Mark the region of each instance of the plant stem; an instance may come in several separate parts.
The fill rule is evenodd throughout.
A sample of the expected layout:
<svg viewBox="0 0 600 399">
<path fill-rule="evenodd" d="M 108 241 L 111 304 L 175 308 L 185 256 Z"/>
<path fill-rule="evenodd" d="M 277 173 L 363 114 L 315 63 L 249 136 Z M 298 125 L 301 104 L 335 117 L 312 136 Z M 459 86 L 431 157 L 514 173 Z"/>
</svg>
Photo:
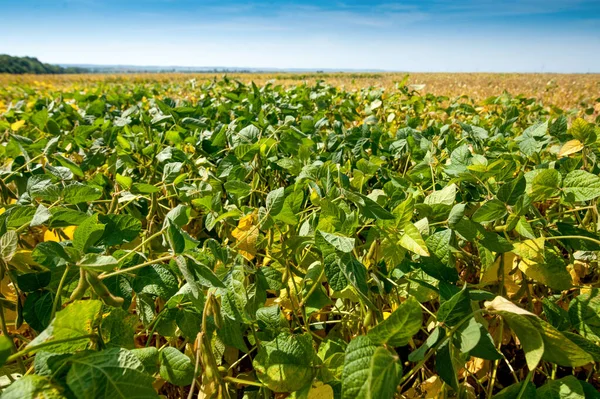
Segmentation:
<svg viewBox="0 0 600 399">
<path fill-rule="evenodd" d="M 436 351 L 441 346 L 448 341 L 459 328 L 466 322 L 472 318 L 476 314 L 485 312 L 485 309 L 480 309 L 474 312 L 473 312 L 464 318 L 449 331 L 446 336 L 432 347 L 424 358 L 403 377 L 400 381 L 398 385 L 400 385 L 404 383 L 423 367 L 423 366 Z"/>
<path fill-rule="evenodd" d="M 319 283 L 323 277 L 325 273 L 325 271 L 324 267 L 323 267 L 320 274 L 313 284 L 310 289 L 306 295 L 302 300 L 299 305 L 299 307 L 303 307 L 312 294 L 315 292 L 318 287 L 323 286 Z"/>
<path fill-rule="evenodd" d="M 29 353 L 45 347 L 63 343 L 85 339 L 93 338 L 96 337 L 96 334 L 89 334 L 83 336 L 61 339 L 48 341 L 34 346 L 28 347 L 8 357 L 7 363 L 15 360 Z"/>
<path fill-rule="evenodd" d="M 14 354 L 8 357 L 9 360 L 12 357 L 17 360 L 21 373 L 24 374 L 26 371 L 25 367 L 22 361 L 21 356 L 17 356 L 19 353 L 17 348 L 11 335 L 8 330 L 4 314 L 4 308 L 0 303 L 0 323 L 2 330 L 3 335 L 10 339 L 12 346 Z"/>
<path fill-rule="evenodd" d="M 117 260 L 120 261 L 135 253 L 146 244 L 150 241 L 160 236 L 161 236 L 164 231 L 164 229 L 162 229 L 145 239 L 137 246 L 132 250 Z"/>
<path fill-rule="evenodd" d="M 98 278 L 102 280 L 113 276 L 130 272 L 147 266 L 165 261 L 170 260 L 176 258 L 172 255 L 168 255 L 170 256 L 165 256 L 154 260 L 148 261 L 132 267 L 118 270 L 110 273 L 100 275 Z"/>
<path fill-rule="evenodd" d="M 44 154 L 41 154 L 31 159 L 27 162 L 22 165 L 13 171 L 7 176 L 2 179 L 3 182 L 5 182 L 24 168 L 28 167 L 31 163 L 44 156 Z"/>
<path fill-rule="evenodd" d="M 187 399 L 193 399 L 193 394 L 197 380 L 200 363 L 201 351 L 201 344 L 202 346 L 201 340 L 198 336 L 196 339 L 197 350 L 196 348 L 196 355 L 194 371 L 194 376 Z"/>
<path fill-rule="evenodd" d="M 580 239 L 590 241 L 600 245 L 600 240 L 598 240 L 585 236 L 571 235 L 567 235 L 565 236 L 556 236 L 544 237 L 544 239 L 549 240 L 571 239 Z"/>
<path fill-rule="evenodd" d="M 69 270 L 69 264 L 67 264 L 64 272 L 59 283 L 53 303 L 53 307 L 52 305 L 50 320 L 54 318 L 62 292 L 64 284 L 66 280 Z"/>
<path fill-rule="evenodd" d="M 226 381 L 238 384 L 250 385 L 258 387 L 262 387 L 265 385 L 253 381 L 245 380 L 233 377 L 231 377 L 227 376 L 222 379 Z"/>
<path fill-rule="evenodd" d="M 516 399 L 520 399 L 522 398 L 529 383 L 529 382 L 531 379 L 535 370 L 530 370 L 522 384 L 521 388 L 518 395 Z"/>
</svg>

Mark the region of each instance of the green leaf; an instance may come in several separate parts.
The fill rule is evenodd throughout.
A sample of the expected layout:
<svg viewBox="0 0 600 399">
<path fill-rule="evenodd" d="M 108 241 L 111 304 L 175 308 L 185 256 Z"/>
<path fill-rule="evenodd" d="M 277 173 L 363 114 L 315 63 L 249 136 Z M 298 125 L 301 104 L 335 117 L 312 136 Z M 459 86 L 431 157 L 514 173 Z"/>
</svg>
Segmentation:
<svg viewBox="0 0 600 399">
<path fill-rule="evenodd" d="M 396 227 L 403 228 L 406 224 L 410 222 L 413 216 L 414 212 L 415 200 L 411 197 L 410 197 L 396 207 L 392 212 L 396 219 Z"/>
<path fill-rule="evenodd" d="M 42 242 L 38 243 L 32 253 L 32 260 L 49 268 L 54 268 L 65 265 L 70 259 L 63 246 L 56 242 Z"/>
<path fill-rule="evenodd" d="M 104 317 L 101 323 L 101 329 L 103 341 L 107 347 L 121 347 L 129 349 L 133 349 L 135 345 L 134 339 L 135 335 L 135 329 L 138 323 L 137 317 L 120 308 L 113 308 L 108 315 Z"/>
<path fill-rule="evenodd" d="M 544 352 L 544 342 L 540 333 L 536 327 L 526 318 L 532 314 L 514 305 L 502 297 L 496 297 L 493 301 L 485 304 L 490 309 L 501 315 L 508 323 L 517 336 L 525 353 L 526 362 L 529 370 L 534 370 L 542 359 Z"/>
<path fill-rule="evenodd" d="M 42 225 L 52 217 L 52 215 L 48 209 L 43 205 L 39 204 L 34 215 L 30 224 L 31 227 L 34 227 Z"/>
<path fill-rule="evenodd" d="M 101 240 L 104 244 L 110 246 L 123 244 L 124 243 L 133 241 L 141 231 L 142 225 L 141 221 L 130 215 L 122 215 L 108 214 L 108 215 L 99 215 L 99 221 L 105 225 L 104 231 Z"/>
<path fill-rule="evenodd" d="M 13 228 L 17 229 L 31 222 L 35 214 L 36 208 L 29 206 L 18 205 L 11 208 L 6 211 L 6 228 Z"/>
<path fill-rule="evenodd" d="M 186 386 L 192 383 L 194 376 L 194 365 L 189 357 L 173 347 L 165 347 L 160 352 L 160 376 L 165 380 L 177 386 Z"/>
<path fill-rule="evenodd" d="M 163 227 L 167 226 L 169 222 L 179 228 L 183 227 L 189 223 L 191 212 L 191 208 L 188 206 L 179 204 L 169 211 L 165 217 L 165 221 Z"/>
<path fill-rule="evenodd" d="M 495 360 L 502 359 L 503 357 L 502 353 L 498 351 L 492 338 L 488 331 L 480 324 L 480 337 L 477 343 L 469 352 L 470 355 L 476 357 L 488 360 Z"/>
<path fill-rule="evenodd" d="M 283 208 L 284 203 L 285 199 L 284 188 L 282 187 L 268 193 L 266 200 L 266 208 L 270 216 L 274 216 L 281 212 Z"/>
<path fill-rule="evenodd" d="M 530 224 L 524 216 L 520 216 L 520 217 L 515 227 L 515 231 L 521 235 L 522 236 L 529 239 L 533 239 L 537 238 Z"/>
<path fill-rule="evenodd" d="M 544 314 L 551 325 L 561 331 L 564 331 L 570 329 L 571 325 L 569 318 L 569 313 L 561 307 L 554 302 L 548 298 L 542 298 L 542 306 Z M 574 305 L 573 300 L 570 305 Z M 577 297 L 573 298 L 577 300 Z"/>
<path fill-rule="evenodd" d="M 2 399 L 66 399 L 66 397 L 63 393 L 64 389 L 58 385 L 54 383 L 47 377 L 36 375 L 27 375 L 20 378 L 2 392 Z"/>
<path fill-rule="evenodd" d="M 575 296 L 569 304 L 568 315 L 571 323 L 583 337 L 596 341 L 600 341 L 600 289 L 593 289 L 591 292 Z"/>
<path fill-rule="evenodd" d="M 3 234 L 0 238 L 0 257 L 4 262 L 8 263 L 12 259 L 15 254 L 17 250 L 18 242 L 18 234 L 14 230 L 10 230 Z"/>
<path fill-rule="evenodd" d="M 419 332 L 422 322 L 422 311 L 419 303 L 415 298 L 411 296 L 394 311 L 389 317 L 378 324 L 368 332 L 368 337 L 376 344 L 389 344 L 390 346 L 397 347 L 406 345 L 412 337 Z"/>
<path fill-rule="evenodd" d="M 238 198 L 242 198 L 247 196 L 251 193 L 252 187 L 248 184 L 244 182 L 237 180 L 233 180 L 231 181 L 227 181 L 224 185 L 225 190 L 230 194 Z"/>
<path fill-rule="evenodd" d="M 342 376 L 342 399 L 389 399 L 393 398 L 402 373 L 401 367 L 396 354 L 376 345 L 367 336 L 358 336 L 351 341 L 346 349 Z"/>
<path fill-rule="evenodd" d="M 568 201 L 588 201 L 600 196 L 600 177 L 596 175 L 583 170 L 576 170 L 568 173 L 563 182 L 563 190 Z"/>
<path fill-rule="evenodd" d="M 427 246 L 420 233 L 413 223 L 409 223 L 404 226 L 404 232 L 399 241 L 399 245 L 408 250 L 422 256 L 429 256 L 429 252 Z"/>
<path fill-rule="evenodd" d="M 457 373 L 453 357 L 453 353 L 451 351 L 455 352 L 459 349 L 453 348 L 451 341 L 446 341 L 436 350 L 435 365 L 435 369 L 442 380 L 456 391 L 458 391 L 458 384 Z"/>
<path fill-rule="evenodd" d="M 586 144 L 590 144 L 596 140 L 596 134 L 595 129 L 593 124 L 588 122 L 581 118 L 578 118 L 573 121 L 571 126 L 568 132 L 575 138 Z"/>
<path fill-rule="evenodd" d="M 533 240 L 527 240 L 516 243 L 513 251 L 522 258 L 518 264 L 519 269 L 529 277 L 556 290 L 569 290 L 572 286 L 572 278 L 566 267 L 568 267 L 561 254 L 552 248 L 544 248 L 545 241 L 543 237 Z"/>
<path fill-rule="evenodd" d="M 30 223 L 35 215 L 36 209 L 35 207 L 16 205 L 6 211 L 6 228 L 19 228 Z"/>
<path fill-rule="evenodd" d="M 443 302 L 438 311 L 437 320 L 451 326 L 455 325 L 465 318 L 472 312 L 471 307 L 471 302 L 468 291 L 464 287 L 462 290 L 455 294 L 447 301 Z"/>
<path fill-rule="evenodd" d="M 485 303 L 488 309 L 502 316 L 517 335 L 525 352 L 527 363 L 530 370 L 534 369 L 541 359 L 567 367 L 576 367 L 585 365 L 594 361 L 593 357 L 555 328 L 532 313 L 518 307 L 502 297 L 496 297 L 493 301 Z"/>
<path fill-rule="evenodd" d="M 180 174 L 183 166 L 183 162 L 171 162 L 164 165 L 163 171 L 163 175 L 162 179 L 164 183 L 169 184 L 174 183 Z"/>
<path fill-rule="evenodd" d="M 86 254 L 76 265 L 87 270 L 98 272 L 103 271 L 110 271 L 115 269 L 119 265 L 119 261 L 112 256 L 92 254 Z"/>
<path fill-rule="evenodd" d="M 152 375 L 158 371 L 159 359 L 160 354 L 157 348 L 151 346 L 149 347 L 132 349 L 130 352 L 141 362 L 144 368 L 145 372 Z"/>
<path fill-rule="evenodd" d="M 54 202 L 58 200 L 61 196 L 61 186 L 54 183 L 49 179 L 44 176 L 39 176 L 39 178 L 35 178 L 38 176 L 34 176 L 29 179 L 27 183 L 27 190 L 31 197 L 35 199 L 39 199 L 50 202 Z"/>
<path fill-rule="evenodd" d="M 49 208 L 49 210 L 52 214 L 52 218 L 49 220 L 48 225 L 49 228 L 61 228 L 69 226 L 78 226 L 90 217 L 86 213 L 71 209 L 62 207 Z"/>
<path fill-rule="evenodd" d="M 150 184 L 144 183 L 133 183 L 132 187 L 131 188 L 131 193 L 134 194 L 151 194 L 156 193 L 161 191 L 161 189 L 160 188 Z"/>
<path fill-rule="evenodd" d="M 437 231 L 428 237 L 425 241 L 431 257 L 422 258 L 420 266 L 422 270 L 434 278 L 445 281 L 452 282 L 458 280 L 458 273 L 456 269 L 456 262 L 451 244 L 454 236 L 452 230 L 447 229 Z"/>
<path fill-rule="evenodd" d="M 589 354 L 596 362 L 600 362 L 600 346 L 593 342 L 582 337 L 581 335 L 567 331 L 561 332 L 566 338 L 574 343 L 579 347 Z"/>
<path fill-rule="evenodd" d="M 451 206 L 454 204 L 456 196 L 457 190 L 456 184 L 450 184 L 441 190 L 435 191 L 430 194 L 425 198 L 424 203 L 428 205 L 435 205 L 439 204 Z"/>
<path fill-rule="evenodd" d="M 60 164 L 64 167 L 68 168 L 73 174 L 79 177 L 83 178 L 85 177 L 83 172 L 79 165 L 78 165 L 73 161 L 70 159 L 66 158 L 62 155 L 54 154 L 53 157 L 58 160 Z"/>
<path fill-rule="evenodd" d="M 367 294 L 368 294 L 367 275 L 367 271 L 364 265 L 356 259 L 351 254 L 344 254 L 340 259 L 340 269 L 346 280 L 356 289 L 359 294 L 362 294 L 363 299 L 368 301 Z"/>
<path fill-rule="evenodd" d="M 52 275 L 51 271 L 37 271 L 39 272 L 27 273 L 16 276 L 17 284 L 20 290 L 26 292 L 31 292 L 42 289 L 50 284 Z"/>
<path fill-rule="evenodd" d="M 54 294 L 48 291 L 34 291 L 28 295 L 23 306 L 23 318 L 34 330 L 41 331 L 47 328 L 50 322 L 51 316 L 51 311 L 54 299 Z"/>
<path fill-rule="evenodd" d="M 297 335 L 291 335 L 287 333 L 281 333 L 272 341 L 265 343 L 259 347 L 258 353 L 254 359 L 253 364 L 258 379 L 270 389 L 275 392 L 293 392 L 299 390 L 310 383 L 315 375 L 316 369 L 313 363 L 316 357 L 316 353 L 313 347 L 311 336 L 309 334 Z"/>
<path fill-rule="evenodd" d="M 514 399 L 518 398 L 521 391 L 525 382 L 522 382 L 513 384 L 503 389 L 497 394 L 493 396 L 493 399 Z M 526 386 L 520 399 L 536 399 L 536 389 L 535 385 L 528 381 Z"/>
<path fill-rule="evenodd" d="M 168 219 L 165 219 L 168 225 L 166 233 L 166 240 L 169 246 L 174 254 L 179 254 L 185 251 L 186 244 L 184 234 L 183 232 L 175 223 Z"/>
<path fill-rule="evenodd" d="M 160 265 L 151 265 L 141 269 L 133 281 L 132 285 L 135 292 L 138 293 L 144 293 L 158 296 L 164 299 L 168 299 L 176 293 L 178 289 L 178 282 L 176 277 L 166 268 Z"/>
<path fill-rule="evenodd" d="M 382 347 L 378 347 L 373 354 L 371 359 L 369 371 L 369 377 L 367 383 L 370 393 L 369 398 L 393 398 L 396 392 L 396 388 L 399 383 L 402 376 L 402 368 L 399 362 L 399 358 L 395 353 L 391 353 L 388 349 Z"/>
<path fill-rule="evenodd" d="M 73 246 L 84 254 L 88 248 L 96 244 L 100 239 L 104 233 L 105 225 L 98 222 L 98 215 L 96 214 L 87 219 L 75 229 L 73 236 Z"/>
<path fill-rule="evenodd" d="M 368 197 L 359 193 L 351 192 L 347 190 L 343 190 L 344 195 L 351 201 L 355 203 L 359 209 L 361 214 L 365 217 L 370 219 L 383 220 L 391 220 L 395 219 L 395 216 L 380 205 Z"/>
<path fill-rule="evenodd" d="M 513 250 L 513 244 L 507 240 L 503 237 L 495 233 L 489 232 L 484 230 L 480 230 L 480 233 L 483 235 L 483 239 L 480 240 L 480 244 L 487 249 L 493 252 L 502 253 L 509 252 Z"/>
<path fill-rule="evenodd" d="M 521 151 L 528 156 L 532 156 L 536 153 L 539 153 L 550 140 L 550 136 L 547 135 L 548 127 L 548 121 L 543 122 L 539 122 L 526 129 L 521 136 L 516 137 L 515 141 L 517 142 Z"/>
<path fill-rule="evenodd" d="M 350 253 L 354 248 L 355 243 L 355 239 L 353 238 L 346 237 L 335 234 L 327 233 L 323 231 L 319 231 L 319 233 L 327 243 L 334 247 L 337 250 L 346 253 Z"/>
<path fill-rule="evenodd" d="M 468 322 L 464 324 L 459 328 L 458 333 L 456 337 L 456 346 L 460 349 L 461 353 L 468 353 L 476 347 L 481 339 L 481 326 L 473 316 Z"/>
<path fill-rule="evenodd" d="M 583 389 L 585 396 L 586 399 L 600 399 L 600 394 L 599 390 L 590 383 L 586 381 L 579 380 L 579 382 Z"/>
<path fill-rule="evenodd" d="M 538 389 L 536 393 L 536 399 L 585 399 L 586 397 L 583 388 L 575 376 L 570 375 L 557 380 L 551 380 Z"/>
<path fill-rule="evenodd" d="M 559 195 L 560 193 L 561 175 L 556 169 L 544 169 L 537 173 L 531 182 L 531 190 L 530 194 L 532 201 L 536 202 L 548 200 Z"/>
<path fill-rule="evenodd" d="M 118 184 L 123 188 L 128 190 L 131 189 L 133 182 L 133 178 L 126 176 L 120 175 L 122 174 L 117 173 L 115 179 Z"/>
<path fill-rule="evenodd" d="M 102 192 L 96 188 L 78 183 L 74 183 L 65 187 L 63 190 L 63 198 L 64 202 L 68 204 L 75 205 L 82 203 L 94 201 L 102 197 Z"/>
<path fill-rule="evenodd" d="M 503 184 L 498 191 L 497 195 L 498 199 L 508 205 L 512 206 L 516 204 L 518 199 L 521 195 L 525 193 L 526 187 L 526 180 L 522 174 L 519 178 L 511 180 Z"/>
<path fill-rule="evenodd" d="M 146 374 L 143 365 L 133 353 L 123 348 L 112 348 L 99 352 L 85 352 L 75 356 L 71 360 L 71 366 L 66 379 L 67 384 L 77 398 L 120 398 L 124 399 L 143 398 L 159 398 L 152 385 L 154 378 Z"/>
<path fill-rule="evenodd" d="M 13 343 L 11 339 L 3 335 L 1 336 L 0 337 L 0 367 L 4 366 L 9 356 L 12 354 L 13 350 Z"/>
<path fill-rule="evenodd" d="M 502 219 L 507 213 L 507 209 L 505 204 L 498 200 L 494 199 L 485 203 L 473 214 L 472 219 L 474 222 L 484 223 L 496 221 Z"/>
<path fill-rule="evenodd" d="M 216 275 L 210 267 L 188 256 L 186 259 L 187 260 L 186 264 L 194 274 L 200 284 L 205 287 L 210 288 L 223 288 L 225 287 L 223 283 L 220 278 Z M 264 268 L 260 268 L 258 272 L 262 272 Z M 181 265 L 180 268 L 181 271 Z"/>
<path fill-rule="evenodd" d="M 59 353 L 67 353 L 85 349 L 90 341 L 90 335 L 94 332 L 100 317 L 100 311 L 102 307 L 102 302 L 97 300 L 87 300 L 83 301 L 76 301 L 66 306 L 64 309 L 57 312 L 55 317 L 47 328 L 28 344 L 26 348 L 34 348 L 38 345 L 43 343 L 46 345 L 54 341 L 60 341 L 71 340 L 67 342 L 60 342 L 52 345 L 44 346 L 44 351 Z"/>
<path fill-rule="evenodd" d="M 345 276 L 342 270 L 341 261 L 340 257 L 337 254 L 333 253 L 324 258 L 323 263 L 326 277 L 331 288 L 335 291 L 341 291 L 345 289 L 348 285 L 348 281 Z"/>
</svg>

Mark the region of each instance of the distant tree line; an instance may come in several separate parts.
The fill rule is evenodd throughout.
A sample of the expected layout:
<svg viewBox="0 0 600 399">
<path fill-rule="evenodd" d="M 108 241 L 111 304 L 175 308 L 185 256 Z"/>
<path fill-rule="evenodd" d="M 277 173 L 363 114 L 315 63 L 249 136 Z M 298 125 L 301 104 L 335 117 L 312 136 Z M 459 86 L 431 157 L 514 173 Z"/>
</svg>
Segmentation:
<svg viewBox="0 0 600 399">
<path fill-rule="evenodd" d="M 40 62 L 37 58 L 31 57 L 17 57 L 4 54 L 0 54 L 0 73 L 19 74 L 55 74 L 78 73 L 84 73 L 89 71 L 86 68 L 72 67 L 65 68 L 57 65 L 53 65 Z"/>
</svg>

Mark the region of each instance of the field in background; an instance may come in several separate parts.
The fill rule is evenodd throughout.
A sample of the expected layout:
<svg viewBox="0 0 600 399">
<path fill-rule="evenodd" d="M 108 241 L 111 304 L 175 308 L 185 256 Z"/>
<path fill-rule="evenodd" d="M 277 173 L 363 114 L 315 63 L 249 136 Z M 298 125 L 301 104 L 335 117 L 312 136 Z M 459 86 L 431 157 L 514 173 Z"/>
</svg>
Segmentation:
<svg viewBox="0 0 600 399">
<path fill-rule="evenodd" d="M 408 84 L 425 85 L 420 91 L 440 96 L 455 97 L 465 95 L 476 101 L 481 101 L 491 96 L 497 96 L 506 91 L 513 95 L 521 95 L 538 99 L 546 105 L 551 105 L 564 109 L 578 108 L 592 113 L 595 105 L 595 113 L 599 113 L 600 91 L 600 74 L 504 74 L 482 73 L 410 73 Z M 70 75 L 0 75 L 0 110 L 3 101 L 7 103 L 12 98 L 22 98 L 22 85 L 34 88 L 63 88 L 68 89 L 74 84 L 92 88 L 101 83 L 109 83 L 113 84 L 131 82 L 152 84 L 168 82 L 179 83 L 195 79 L 198 84 L 222 77 L 225 74 L 193 74 L 173 73 L 171 74 L 122 74 L 116 75 L 94 74 Z M 254 82 L 259 86 L 273 80 L 274 84 L 290 86 L 306 82 L 311 85 L 320 79 L 329 84 L 351 90 L 375 86 L 391 89 L 407 75 L 403 73 L 313 73 L 309 74 L 293 73 L 267 73 L 263 74 L 227 74 L 227 76 L 245 83 Z"/>
<path fill-rule="evenodd" d="M 400 74 L 214 75 L 138 75 L 2 76 L 0 83 L 0 398 L 212 398 L 281 399 L 556 398 L 595 399 L 600 383 L 600 105 L 597 75 L 518 75 L 418 74 L 406 79 Z"/>
</svg>

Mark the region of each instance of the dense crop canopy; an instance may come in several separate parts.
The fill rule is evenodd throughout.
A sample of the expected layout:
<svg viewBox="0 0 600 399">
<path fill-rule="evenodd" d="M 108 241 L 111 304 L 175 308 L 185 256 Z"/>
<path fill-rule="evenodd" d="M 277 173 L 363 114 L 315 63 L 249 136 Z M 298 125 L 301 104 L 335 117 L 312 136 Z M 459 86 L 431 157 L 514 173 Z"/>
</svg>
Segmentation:
<svg viewBox="0 0 600 399">
<path fill-rule="evenodd" d="M 598 164 L 600 129 L 593 123 L 529 99 L 504 95 L 479 102 L 418 94 L 400 82 L 394 90 L 370 89 L 348 91 L 321 83 L 291 87 L 246 85 L 226 78 L 199 86 L 193 81 L 179 87 L 194 98 L 177 96 L 177 85 L 119 83 L 35 92 L 23 85 L 22 98 L 14 98 L 0 119 L 0 203 L 1 325 L 0 358 L 5 376 L 2 398 L 149 398 L 158 397 L 291 398 L 496 397 L 501 398 L 564 397 L 593 398 L 600 385 L 595 367 L 600 359 L 599 218 L 600 177 Z"/>
</svg>

